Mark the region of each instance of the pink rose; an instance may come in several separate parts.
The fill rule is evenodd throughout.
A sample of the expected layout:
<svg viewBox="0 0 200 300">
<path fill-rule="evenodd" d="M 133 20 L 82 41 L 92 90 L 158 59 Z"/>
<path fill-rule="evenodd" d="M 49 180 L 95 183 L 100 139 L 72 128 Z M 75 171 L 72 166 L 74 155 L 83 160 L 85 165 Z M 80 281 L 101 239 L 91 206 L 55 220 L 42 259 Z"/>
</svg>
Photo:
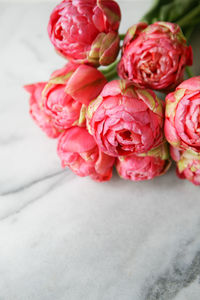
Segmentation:
<svg viewBox="0 0 200 300">
<path fill-rule="evenodd" d="M 184 71 L 186 65 L 192 65 L 192 48 L 187 46 L 186 41 L 179 26 L 176 24 L 165 22 L 157 22 L 149 26 L 145 23 L 139 23 L 131 27 L 128 31 L 124 40 L 123 51 L 121 60 L 118 66 L 118 72 L 120 77 L 124 79 L 128 79 L 136 85 L 140 87 L 158 90 L 170 89 L 180 83 L 183 79 Z"/>
<path fill-rule="evenodd" d="M 112 0 L 65 0 L 56 6 L 51 15 L 48 26 L 48 33 L 51 41 L 57 51 L 68 59 L 78 63 L 87 63 L 95 66 L 104 65 L 108 65 L 114 61 L 115 61 L 119 51 L 119 44 L 120 40 L 118 34 L 118 30 L 121 17 L 120 9 L 117 3 Z"/>
<path fill-rule="evenodd" d="M 62 163 L 62 167 L 68 167 L 77 175 L 82 177 L 89 176 L 96 181 L 108 181 L 112 176 L 112 168 L 114 164 L 115 159 L 101 152 L 99 148 L 92 137 L 85 128 L 81 128 L 76 126 L 66 130 L 59 139 L 57 151 Z"/>
<path fill-rule="evenodd" d="M 153 147 L 157 147 L 163 140 L 163 109 L 161 101 L 159 100 L 154 92 L 150 90 L 144 90 L 136 88 L 132 83 L 124 80 L 116 80 L 106 84 L 98 98 L 88 106 L 88 110 L 86 116 L 88 129 L 103 152 L 104 152 L 112 156 L 123 156 L 131 154 L 136 154 L 146 152 Z"/>
<path fill-rule="evenodd" d="M 177 148 L 185 150 L 190 149 L 200 153 L 200 76 L 189 79 L 183 82 L 177 87 L 175 91 L 167 95 L 166 100 L 166 109 L 165 116 L 166 114 L 165 125 L 165 132 L 166 138 L 171 145 Z"/>
<path fill-rule="evenodd" d="M 68 63 L 65 67 L 59 70 L 55 71 L 52 75 L 43 92 L 43 107 L 47 115 L 51 118 L 53 123 L 55 127 L 61 130 L 69 128 L 74 125 L 85 126 L 85 114 L 86 108 L 90 101 L 97 97 L 106 83 L 107 82 L 105 78 L 101 72 L 94 68 L 90 66 L 82 65 L 77 65 L 72 63 Z"/>
<path fill-rule="evenodd" d="M 160 146 L 141 156 L 132 155 L 124 157 L 117 159 L 116 167 L 120 177 L 130 180 L 135 181 L 149 180 L 154 178 L 154 177 L 162 175 L 167 172 L 171 164 L 171 162 L 169 159 L 168 147 L 165 143 Z"/>
<path fill-rule="evenodd" d="M 200 153 L 197 153 L 191 150 L 181 151 L 176 148 L 172 147 L 171 146 L 170 151 L 172 158 L 176 161 L 177 165 L 177 176 L 182 179 L 186 179 L 196 185 L 200 185 Z"/>
<path fill-rule="evenodd" d="M 48 137 L 53 138 L 57 138 L 60 134 L 60 132 L 56 127 L 55 128 L 51 119 L 44 111 L 41 106 L 42 94 L 42 92 L 46 84 L 46 82 L 40 82 L 33 84 L 24 86 L 25 90 L 31 94 L 29 103 L 30 107 L 30 114 L 33 119 L 40 128 L 46 133 Z"/>
</svg>

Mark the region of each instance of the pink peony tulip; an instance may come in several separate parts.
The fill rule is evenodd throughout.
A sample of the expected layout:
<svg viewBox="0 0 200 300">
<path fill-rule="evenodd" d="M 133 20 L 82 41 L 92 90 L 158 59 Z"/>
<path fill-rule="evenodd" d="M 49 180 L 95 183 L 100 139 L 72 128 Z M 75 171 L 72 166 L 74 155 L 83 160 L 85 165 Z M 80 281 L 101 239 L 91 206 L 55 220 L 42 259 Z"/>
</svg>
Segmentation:
<svg viewBox="0 0 200 300">
<path fill-rule="evenodd" d="M 185 150 L 190 149 L 197 152 L 200 152 L 200 76 L 189 79 L 183 82 L 177 87 L 175 91 L 167 95 L 166 100 L 166 109 L 165 116 L 166 114 L 165 125 L 165 132 L 166 138 L 171 145 L 177 148 Z"/>
<path fill-rule="evenodd" d="M 112 156 L 123 156 L 131 154 L 136 154 L 145 152 L 149 150 L 153 147 L 157 147 L 163 140 L 163 109 L 161 101 L 159 100 L 154 92 L 150 90 L 144 90 L 136 88 L 132 83 L 124 80 L 115 80 L 105 85 L 105 86 L 98 98 L 88 106 L 88 110 L 86 116 L 88 129 L 103 152 L 104 152 Z"/>
<path fill-rule="evenodd" d="M 101 72 L 94 68 L 90 66 L 82 65 L 77 65 L 72 63 L 68 63 L 65 67 L 59 70 L 55 71 L 52 75 L 43 92 L 43 107 L 47 115 L 51 118 L 53 123 L 55 127 L 61 130 L 69 128 L 74 125 L 85 126 L 85 114 L 86 108 L 90 101 L 97 97 L 106 83 L 107 82 L 105 78 Z"/>
<path fill-rule="evenodd" d="M 31 94 L 29 103 L 30 105 L 30 114 L 33 119 L 40 128 L 46 133 L 48 137 L 53 138 L 57 138 L 60 134 L 60 132 L 53 124 L 51 117 L 48 116 L 41 107 L 42 97 L 42 92 L 46 84 L 46 82 L 40 82 L 33 84 L 24 86 L 25 90 Z"/>
<path fill-rule="evenodd" d="M 171 147 L 170 150 L 171 155 L 173 159 L 177 162 L 177 173 L 178 177 L 182 179 L 186 179 L 190 181 L 194 184 L 196 185 L 200 185 L 200 154 L 195 152 L 191 150 L 182 151 L 177 149 L 178 148 Z"/>
<path fill-rule="evenodd" d="M 76 174 L 83 177 L 90 176 L 93 180 L 98 181 L 108 181 L 112 176 L 112 168 L 115 162 L 115 158 L 109 156 L 100 151 L 100 150 L 93 138 L 88 132 L 85 128 L 75 126 L 67 130 L 60 136 L 58 144 L 58 154 L 61 160 L 63 167 L 68 167 Z"/>
<path fill-rule="evenodd" d="M 115 61 L 119 51 L 119 44 L 120 40 L 118 34 L 118 30 L 121 17 L 120 9 L 117 3 L 112 0 L 65 0 L 56 6 L 51 15 L 48 26 L 48 33 L 51 41 L 57 51 L 68 59 L 78 63 L 87 63 L 95 66 L 104 65 L 108 65 L 114 61 Z"/>
<path fill-rule="evenodd" d="M 162 144 L 162 145 L 142 156 L 131 155 L 117 159 L 116 167 L 120 177 L 130 180 L 135 181 L 139 181 L 152 179 L 157 176 L 165 174 L 169 168 L 171 164 L 169 157 L 168 148 L 166 143 Z"/>
<path fill-rule="evenodd" d="M 187 65 L 192 65 L 192 47 L 187 47 L 186 40 L 181 31 L 180 27 L 176 24 L 165 22 L 157 22 L 149 26 L 145 23 L 140 23 L 131 27 L 128 31 L 124 40 L 123 51 L 121 60 L 118 66 L 118 72 L 120 77 L 124 79 L 128 79 L 133 82 L 136 86 L 144 88 L 149 88 L 157 90 L 164 90 L 173 88 L 182 81 L 186 64 Z"/>
</svg>

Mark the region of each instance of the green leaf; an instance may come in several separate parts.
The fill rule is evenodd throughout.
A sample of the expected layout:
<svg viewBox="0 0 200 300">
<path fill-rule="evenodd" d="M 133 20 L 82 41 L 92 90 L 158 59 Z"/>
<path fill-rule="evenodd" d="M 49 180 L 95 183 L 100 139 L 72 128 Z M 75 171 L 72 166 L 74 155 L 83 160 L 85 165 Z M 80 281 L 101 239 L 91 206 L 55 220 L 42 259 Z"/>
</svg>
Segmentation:
<svg viewBox="0 0 200 300">
<path fill-rule="evenodd" d="M 191 33 L 194 27 L 200 24 L 200 0 L 155 0 L 151 9 L 145 14 L 141 20 L 146 22 L 149 24 L 151 24 L 157 21 L 162 21 L 176 23 L 180 25 L 184 33 L 189 32 Z"/>
<path fill-rule="evenodd" d="M 169 0 L 154 0 L 154 2 L 152 8 L 145 14 L 141 20 L 141 21 L 146 22 L 149 24 L 152 24 L 156 19 L 156 21 L 160 20 L 158 18 L 160 10 L 162 6 L 169 3 L 169 2 Z M 170 1 L 171 2 L 173 2 L 173 0 Z"/>
<path fill-rule="evenodd" d="M 199 1 L 197 0 L 193 0 L 187 1 L 189 0 L 175 0 L 173 4 L 173 8 L 169 13 L 169 21 L 171 22 L 175 22 L 179 19 L 185 15 L 192 9 L 196 6 L 197 6 Z"/>
<path fill-rule="evenodd" d="M 174 9 L 174 5 L 173 3 L 169 3 L 167 4 L 162 6 L 160 10 L 159 17 L 158 17 L 160 21 L 167 21 L 165 20 L 169 21 L 169 15 L 171 11 L 172 10 Z"/>
</svg>

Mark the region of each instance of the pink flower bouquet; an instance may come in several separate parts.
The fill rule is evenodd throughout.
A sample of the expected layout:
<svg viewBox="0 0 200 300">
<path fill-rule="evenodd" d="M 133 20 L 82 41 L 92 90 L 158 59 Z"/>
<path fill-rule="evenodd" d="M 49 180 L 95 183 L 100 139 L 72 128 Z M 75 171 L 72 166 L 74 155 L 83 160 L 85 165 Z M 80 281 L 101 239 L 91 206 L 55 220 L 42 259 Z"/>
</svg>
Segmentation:
<svg viewBox="0 0 200 300">
<path fill-rule="evenodd" d="M 114 165 L 120 177 L 127 180 L 138 181 L 149 180 L 166 173 L 171 164 L 170 153 L 177 166 L 177 176 L 187 179 L 196 185 L 200 185 L 200 76 L 194 77 L 188 67 L 192 65 L 193 59 L 192 47 L 188 44 L 187 39 L 196 25 L 200 23 L 200 15 L 197 3 L 192 0 L 192 12 L 187 4 L 189 0 L 183 1 L 183 10 L 177 10 L 177 0 L 171 4 L 170 10 L 160 1 L 136 24 L 130 27 L 124 35 L 118 33 L 121 19 L 121 13 L 119 5 L 113 0 L 64 0 L 54 8 L 50 16 L 48 27 L 49 38 L 55 49 L 63 58 L 69 60 L 63 67 L 53 72 L 48 81 L 26 85 L 25 89 L 30 95 L 29 103 L 31 116 L 37 125 L 45 132 L 48 137 L 58 139 L 57 152 L 63 168 L 69 168 L 77 175 L 83 177 L 88 176 L 99 182 L 111 180 Z M 159 99 L 155 91 L 160 91 L 166 94 L 165 102 Z M 121 49 L 120 59 L 117 58 Z M 186 72 L 189 79 L 185 80 Z"/>
</svg>

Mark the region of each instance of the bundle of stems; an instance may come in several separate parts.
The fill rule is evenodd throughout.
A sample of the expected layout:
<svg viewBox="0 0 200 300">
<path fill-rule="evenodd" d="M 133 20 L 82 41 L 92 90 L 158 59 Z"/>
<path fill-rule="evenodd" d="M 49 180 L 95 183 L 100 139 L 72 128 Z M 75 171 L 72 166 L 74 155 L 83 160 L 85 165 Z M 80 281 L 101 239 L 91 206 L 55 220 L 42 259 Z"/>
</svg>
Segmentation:
<svg viewBox="0 0 200 300">
<path fill-rule="evenodd" d="M 162 21 L 176 23 L 182 28 L 183 32 L 188 39 L 196 26 L 200 25 L 200 0 L 154 0 L 154 3 L 151 9 L 142 17 L 141 21 L 148 22 L 146 23 L 151 24 L 158 21 Z"/>
</svg>

